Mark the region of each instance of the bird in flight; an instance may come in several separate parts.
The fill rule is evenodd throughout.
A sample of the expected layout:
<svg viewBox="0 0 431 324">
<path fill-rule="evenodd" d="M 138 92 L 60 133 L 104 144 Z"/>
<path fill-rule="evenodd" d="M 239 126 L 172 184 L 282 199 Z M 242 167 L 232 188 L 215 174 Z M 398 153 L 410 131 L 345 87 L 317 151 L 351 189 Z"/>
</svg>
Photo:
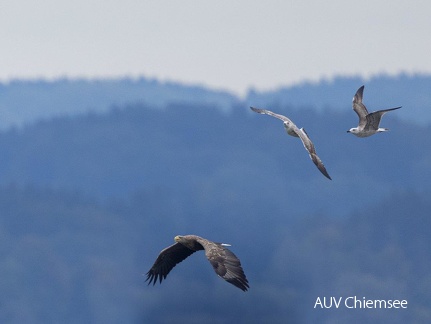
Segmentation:
<svg viewBox="0 0 431 324">
<path fill-rule="evenodd" d="M 310 139 L 304 128 L 298 128 L 290 119 L 285 116 L 281 115 L 265 109 L 261 109 L 252 107 L 249 108 L 255 112 L 261 114 L 265 114 L 279 119 L 283 121 L 283 124 L 287 133 L 292 136 L 300 138 L 311 159 L 316 166 L 324 176 L 331 180 L 332 180 L 327 171 L 323 163 L 316 153 L 314 145 Z"/>
<path fill-rule="evenodd" d="M 361 86 L 357 91 L 352 100 L 353 109 L 357 114 L 359 118 L 359 123 L 358 127 L 352 128 L 350 130 L 346 131 L 355 135 L 359 137 L 368 137 L 377 133 L 382 132 L 388 131 L 388 128 L 380 128 L 379 125 L 382 117 L 386 112 L 394 110 L 401 108 L 401 106 L 377 111 L 369 113 L 366 107 L 362 102 L 364 87 L 365 86 Z"/>
<path fill-rule="evenodd" d="M 167 276 L 172 269 L 179 263 L 195 252 L 201 250 L 205 250 L 205 255 L 218 276 L 242 290 L 247 291 L 249 287 L 248 281 L 241 266 L 240 260 L 230 250 L 226 248 L 230 244 L 216 243 L 195 235 L 187 235 L 183 236 L 177 235 L 174 239 L 176 243 L 162 250 L 151 268 L 147 273 L 147 278 L 148 284 L 153 283 L 153 285 L 158 281 L 161 283 Z"/>
</svg>

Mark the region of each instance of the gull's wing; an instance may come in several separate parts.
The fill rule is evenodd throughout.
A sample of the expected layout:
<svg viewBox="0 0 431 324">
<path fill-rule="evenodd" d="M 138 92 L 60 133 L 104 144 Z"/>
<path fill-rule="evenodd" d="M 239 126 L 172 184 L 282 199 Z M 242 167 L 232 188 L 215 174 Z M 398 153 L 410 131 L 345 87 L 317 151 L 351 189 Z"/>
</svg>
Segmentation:
<svg viewBox="0 0 431 324">
<path fill-rule="evenodd" d="M 180 243 L 176 243 L 162 250 L 156 260 L 151 269 L 146 273 L 147 277 L 146 281 L 150 281 L 147 283 L 149 284 L 153 282 L 153 286 L 159 279 L 160 284 L 164 278 L 165 279 L 170 271 L 179 263 L 195 252 L 187 247 Z"/>
<path fill-rule="evenodd" d="M 249 287 L 248 281 L 245 275 L 241 265 L 240 261 L 234 253 L 221 244 L 209 241 L 201 238 L 197 240 L 204 248 L 206 256 L 213 268 L 216 274 L 228 282 L 239 288 L 244 291 L 247 291 Z"/>
<path fill-rule="evenodd" d="M 377 111 L 371 113 L 366 116 L 366 125 L 364 129 L 365 130 L 371 129 L 376 130 L 379 128 L 379 125 L 382 117 L 386 112 L 394 110 L 401 108 L 401 106 L 399 107 L 391 108 Z"/>
<path fill-rule="evenodd" d="M 324 176 L 331 180 L 332 180 L 327 171 L 323 163 L 316 153 L 314 145 L 310 139 L 304 128 L 300 128 L 302 129 L 298 129 L 297 133 L 303 144 L 305 148 L 308 152 L 310 157 L 313 162 Z"/>
<path fill-rule="evenodd" d="M 357 114 L 359 118 L 359 123 L 358 127 L 365 127 L 367 121 L 366 117 L 368 114 L 367 108 L 365 106 L 362 102 L 364 86 L 363 84 L 357 91 L 353 98 L 352 103 L 353 109 Z"/>
<path fill-rule="evenodd" d="M 317 155 L 313 144 L 307 134 L 303 128 L 299 129 L 290 119 L 285 116 L 274 113 L 272 111 L 250 107 L 254 111 L 261 114 L 266 114 L 274 117 L 284 121 L 285 126 L 287 131 L 290 135 L 300 137 L 301 140 L 305 148 L 308 152 L 310 157 L 313 162 L 321 172 L 324 175 L 329 179 L 332 180 L 319 157 Z"/>
<path fill-rule="evenodd" d="M 277 114 L 269 110 L 256 108 L 254 107 L 250 107 L 251 110 L 260 114 L 265 114 L 279 119 L 288 124 L 289 127 L 296 127 L 296 125 L 287 117 L 283 115 Z"/>
</svg>

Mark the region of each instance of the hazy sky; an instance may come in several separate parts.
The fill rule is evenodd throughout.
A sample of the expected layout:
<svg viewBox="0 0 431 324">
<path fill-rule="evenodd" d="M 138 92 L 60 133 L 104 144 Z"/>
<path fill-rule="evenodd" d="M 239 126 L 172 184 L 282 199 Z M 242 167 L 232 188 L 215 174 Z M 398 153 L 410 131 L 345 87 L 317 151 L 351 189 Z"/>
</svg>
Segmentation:
<svg viewBox="0 0 431 324">
<path fill-rule="evenodd" d="M 380 73 L 416 72 L 431 73 L 431 0 L 381 0 L 359 1 L 337 0 L 290 1 L 222 0 L 213 1 L 195 0 L 170 1 L 116 0 L 75 0 L 71 1 L 53 0 L 1 0 L 0 5 L 0 82 L 16 78 L 98 77 L 139 76 L 204 85 L 227 90 L 242 94 L 250 87 L 265 90 L 306 80 L 315 80 L 341 75 L 362 75 L 366 77 Z"/>
</svg>

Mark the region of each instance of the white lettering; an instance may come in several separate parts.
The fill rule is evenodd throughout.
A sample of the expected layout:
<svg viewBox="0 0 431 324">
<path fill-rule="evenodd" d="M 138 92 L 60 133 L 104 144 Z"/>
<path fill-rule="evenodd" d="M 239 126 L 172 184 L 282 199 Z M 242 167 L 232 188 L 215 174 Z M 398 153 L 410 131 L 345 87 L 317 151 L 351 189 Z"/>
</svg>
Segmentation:
<svg viewBox="0 0 431 324">
<path fill-rule="evenodd" d="M 339 308 L 342 298 L 341 296 L 338 300 L 338 304 L 335 297 L 332 297 L 334 301 L 334 304 L 336 308 Z"/>
<path fill-rule="evenodd" d="M 314 305 L 314 307 L 315 309 L 318 304 L 321 308 L 323 308 L 322 301 L 321 303 L 320 297 L 317 297 L 316 301 Z"/>
<path fill-rule="evenodd" d="M 390 300 L 387 302 L 384 300 L 375 300 L 374 303 L 374 308 L 377 308 L 377 304 L 379 309 L 380 308 L 382 308 L 382 304 L 383 304 L 383 308 L 388 308 L 392 308 L 392 300 Z M 387 307 L 387 303 L 390 306 L 388 307 Z"/>
<path fill-rule="evenodd" d="M 351 296 L 344 299 L 344 307 L 351 309 L 355 308 L 364 309 L 392 309 L 390 308 L 400 309 L 400 308 L 404 309 L 408 308 L 408 300 L 397 300 L 387 299 L 389 300 L 381 299 L 368 299 L 365 297 L 359 298 L 356 296 Z M 319 307 L 328 309 L 334 307 L 338 309 L 342 303 L 343 297 L 317 297 L 316 302 L 315 300 L 314 308 Z"/>
<path fill-rule="evenodd" d="M 318 306 L 320 306 L 320 308 L 328 308 L 326 309 L 332 308 L 332 307 L 334 303 L 335 308 L 339 308 L 343 297 L 339 297 L 337 301 L 337 298 L 335 297 L 328 297 L 328 299 L 325 297 L 323 297 L 323 303 L 320 297 L 317 297 L 314 307 L 315 308 Z"/>
<path fill-rule="evenodd" d="M 353 306 L 349 306 L 348 302 L 349 300 L 355 298 L 353 297 L 349 297 L 345 299 L 345 307 L 348 308 L 356 308 Z"/>
</svg>

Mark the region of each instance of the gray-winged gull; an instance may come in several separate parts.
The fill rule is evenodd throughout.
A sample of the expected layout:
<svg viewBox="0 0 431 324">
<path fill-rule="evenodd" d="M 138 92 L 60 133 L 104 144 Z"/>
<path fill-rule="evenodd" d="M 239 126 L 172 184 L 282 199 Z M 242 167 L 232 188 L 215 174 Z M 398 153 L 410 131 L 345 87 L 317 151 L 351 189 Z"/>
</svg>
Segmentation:
<svg viewBox="0 0 431 324">
<path fill-rule="evenodd" d="M 314 145 L 310 139 L 304 128 L 298 128 L 290 119 L 285 116 L 278 114 L 274 113 L 271 111 L 265 109 L 261 109 L 250 107 L 250 109 L 260 114 L 266 114 L 273 117 L 277 118 L 283 121 L 283 124 L 287 133 L 292 136 L 300 138 L 305 148 L 308 152 L 310 157 L 313 162 L 324 176 L 331 180 L 332 180 L 325 168 L 323 163 L 316 153 Z"/>
<path fill-rule="evenodd" d="M 388 128 L 380 128 L 379 125 L 382 117 L 386 112 L 394 110 L 401 108 L 401 106 L 399 107 L 381 110 L 370 113 L 368 113 L 367 109 L 362 102 L 364 86 L 361 86 L 357 91 L 352 100 L 353 104 L 353 109 L 357 114 L 359 118 L 359 123 L 358 127 L 352 128 L 346 132 L 351 133 L 359 137 L 367 137 L 375 134 L 381 132 L 388 131 Z"/>
</svg>

